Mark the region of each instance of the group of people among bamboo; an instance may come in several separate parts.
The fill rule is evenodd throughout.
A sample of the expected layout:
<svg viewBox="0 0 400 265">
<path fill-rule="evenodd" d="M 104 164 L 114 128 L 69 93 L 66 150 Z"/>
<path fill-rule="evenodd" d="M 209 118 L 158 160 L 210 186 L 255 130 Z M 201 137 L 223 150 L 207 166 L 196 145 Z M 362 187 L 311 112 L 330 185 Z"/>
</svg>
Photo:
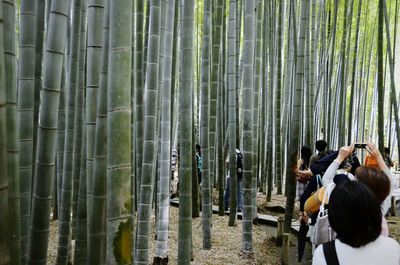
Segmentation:
<svg viewBox="0 0 400 265">
<path fill-rule="evenodd" d="M 336 152 L 326 150 L 328 144 L 322 140 L 318 140 L 315 146 L 318 153 L 312 156 L 312 151 L 308 146 L 302 146 L 296 172 L 297 185 L 296 196 L 300 203 L 300 212 L 299 217 L 301 225 L 309 225 L 310 231 L 310 240 L 313 245 L 313 265 L 328 264 L 366 264 L 396 265 L 400 264 L 400 244 L 390 237 L 385 216 L 391 205 L 391 199 L 393 186 L 392 179 L 392 174 L 389 167 L 394 167 L 389 155 L 389 150 L 385 148 L 385 153 L 383 157 L 377 147 L 372 143 L 356 145 L 359 149 L 364 147 L 368 154 L 362 166 L 356 154 L 355 145 L 343 146 Z M 314 207 L 314 213 L 307 200 L 314 202 L 319 199 L 309 199 L 317 196 L 320 191 L 325 193 L 319 203 L 325 204 L 331 239 L 330 237 L 325 243 L 316 239 L 320 230 L 320 224 L 316 224 L 318 219 L 322 218 L 320 206 Z"/>
</svg>

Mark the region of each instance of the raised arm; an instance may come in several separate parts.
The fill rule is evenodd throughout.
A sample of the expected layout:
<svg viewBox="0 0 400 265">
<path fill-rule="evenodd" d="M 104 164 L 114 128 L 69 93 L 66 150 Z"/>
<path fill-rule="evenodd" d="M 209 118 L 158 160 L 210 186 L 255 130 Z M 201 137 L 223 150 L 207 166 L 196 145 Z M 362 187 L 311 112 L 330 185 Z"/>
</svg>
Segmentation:
<svg viewBox="0 0 400 265">
<path fill-rule="evenodd" d="M 388 176 L 390 183 L 390 191 L 388 195 L 385 199 L 381 204 L 381 210 L 383 215 L 386 214 L 391 205 L 391 199 L 393 187 L 392 179 L 392 175 L 381 154 L 377 147 L 373 144 L 372 143 L 368 143 L 366 147 L 366 149 L 376 160 L 380 169 Z"/>
<path fill-rule="evenodd" d="M 336 171 L 339 167 L 340 164 L 353 152 L 354 148 L 354 144 L 353 144 L 349 146 L 344 146 L 340 148 L 337 158 L 333 161 L 326 171 L 322 179 L 323 186 L 327 186 L 331 183 L 333 183 L 334 176 L 336 175 Z"/>
</svg>

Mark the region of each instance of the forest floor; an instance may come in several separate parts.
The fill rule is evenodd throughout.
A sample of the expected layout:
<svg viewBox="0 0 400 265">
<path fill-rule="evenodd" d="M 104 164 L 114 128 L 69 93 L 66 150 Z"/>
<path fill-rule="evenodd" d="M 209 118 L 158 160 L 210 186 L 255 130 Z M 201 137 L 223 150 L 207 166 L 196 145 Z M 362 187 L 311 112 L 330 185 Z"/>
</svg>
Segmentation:
<svg viewBox="0 0 400 265">
<path fill-rule="evenodd" d="M 281 249 L 275 245 L 275 238 L 274 229 L 267 229 L 261 225 L 253 226 L 253 248 L 254 254 L 252 259 L 245 259 L 241 254 L 241 241 L 242 221 L 238 220 L 237 225 L 232 227 L 228 226 L 228 215 L 220 216 L 213 214 L 212 227 L 212 250 L 203 250 L 202 245 L 202 221 L 201 217 L 193 219 L 192 225 L 193 233 L 193 256 L 194 260 L 190 264 L 203 265 L 248 264 L 256 264 L 275 265 L 280 264 Z M 267 203 L 265 195 L 259 193 L 257 200 L 257 204 L 258 212 L 275 216 L 283 215 L 284 208 L 286 203 L 286 197 L 282 195 L 273 194 L 271 202 Z M 178 242 L 178 208 L 174 207 L 170 207 L 169 236 L 169 264 L 177 264 Z M 50 235 L 48 257 L 48 264 L 56 264 L 57 245 L 58 243 L 57 232 L 57 220 L 51 220 Z M 390 233 L 390 235 L 400 242 L 400 212 L 397 208 L 397 216 L 393 217 L 387 217 Z M 150 252 L 151 262 L 155 248 L 155 240 L 152 240 Z M 152 226 L 153 239 L 155 237 L 155 233 L 154 229 L 155 225 L 153 215 Z M 217 200 L 218 194 L 214 191 L 214 205 Z M 292 247 L 296 237 L 292 235 Z M 71 244 L 74 245 L 74 239 Z M 307 260 L 305 264 L 309 264 Z"/>
</svg>

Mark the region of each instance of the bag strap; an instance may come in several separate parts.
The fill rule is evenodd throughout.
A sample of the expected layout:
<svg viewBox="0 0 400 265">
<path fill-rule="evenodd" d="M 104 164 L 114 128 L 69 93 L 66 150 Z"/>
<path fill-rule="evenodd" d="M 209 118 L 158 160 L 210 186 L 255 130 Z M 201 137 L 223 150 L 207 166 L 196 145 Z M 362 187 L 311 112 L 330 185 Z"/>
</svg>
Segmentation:
<svg viewBox="0 0 400 265">
<path fill-rule="evenodd" d="M 327 262 L 327 265 L 340 265 L 338 259 L 336 250 L 335 246 L 335 242 L 334 240 L 323 244 L 323 250 L 326 262 Z"/>
<path fill-rule="evenodd" d="M 322 187 L 323 186 L 322 181 L 321 175 L 319 174 L 316 175 L 317 183 L 317 188 L 320 187 Z"/>
<path fill-rule="evenodd" d="M 323 199 L 320 206 L 320 212 L 324 212 L 325 206 L 325 205 L 328 201 L 331 193 L 335 187 L 336 186 L 335 183 L 331 183 L 326 187 Z"/>
</svg>

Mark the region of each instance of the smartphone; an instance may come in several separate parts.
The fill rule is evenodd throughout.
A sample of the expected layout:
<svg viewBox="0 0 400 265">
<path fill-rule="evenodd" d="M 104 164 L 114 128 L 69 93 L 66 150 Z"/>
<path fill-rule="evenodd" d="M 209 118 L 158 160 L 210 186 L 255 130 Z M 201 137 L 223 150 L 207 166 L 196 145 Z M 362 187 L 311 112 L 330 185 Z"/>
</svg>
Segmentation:
<svg viewBox="0 0 400 265">
<path fill-rule="evenodd" d="M 355 143 L 354 147 L 357 148 L 364 148 L 365 149 L 367 145 L 366 143 Z"/>
</svg>

